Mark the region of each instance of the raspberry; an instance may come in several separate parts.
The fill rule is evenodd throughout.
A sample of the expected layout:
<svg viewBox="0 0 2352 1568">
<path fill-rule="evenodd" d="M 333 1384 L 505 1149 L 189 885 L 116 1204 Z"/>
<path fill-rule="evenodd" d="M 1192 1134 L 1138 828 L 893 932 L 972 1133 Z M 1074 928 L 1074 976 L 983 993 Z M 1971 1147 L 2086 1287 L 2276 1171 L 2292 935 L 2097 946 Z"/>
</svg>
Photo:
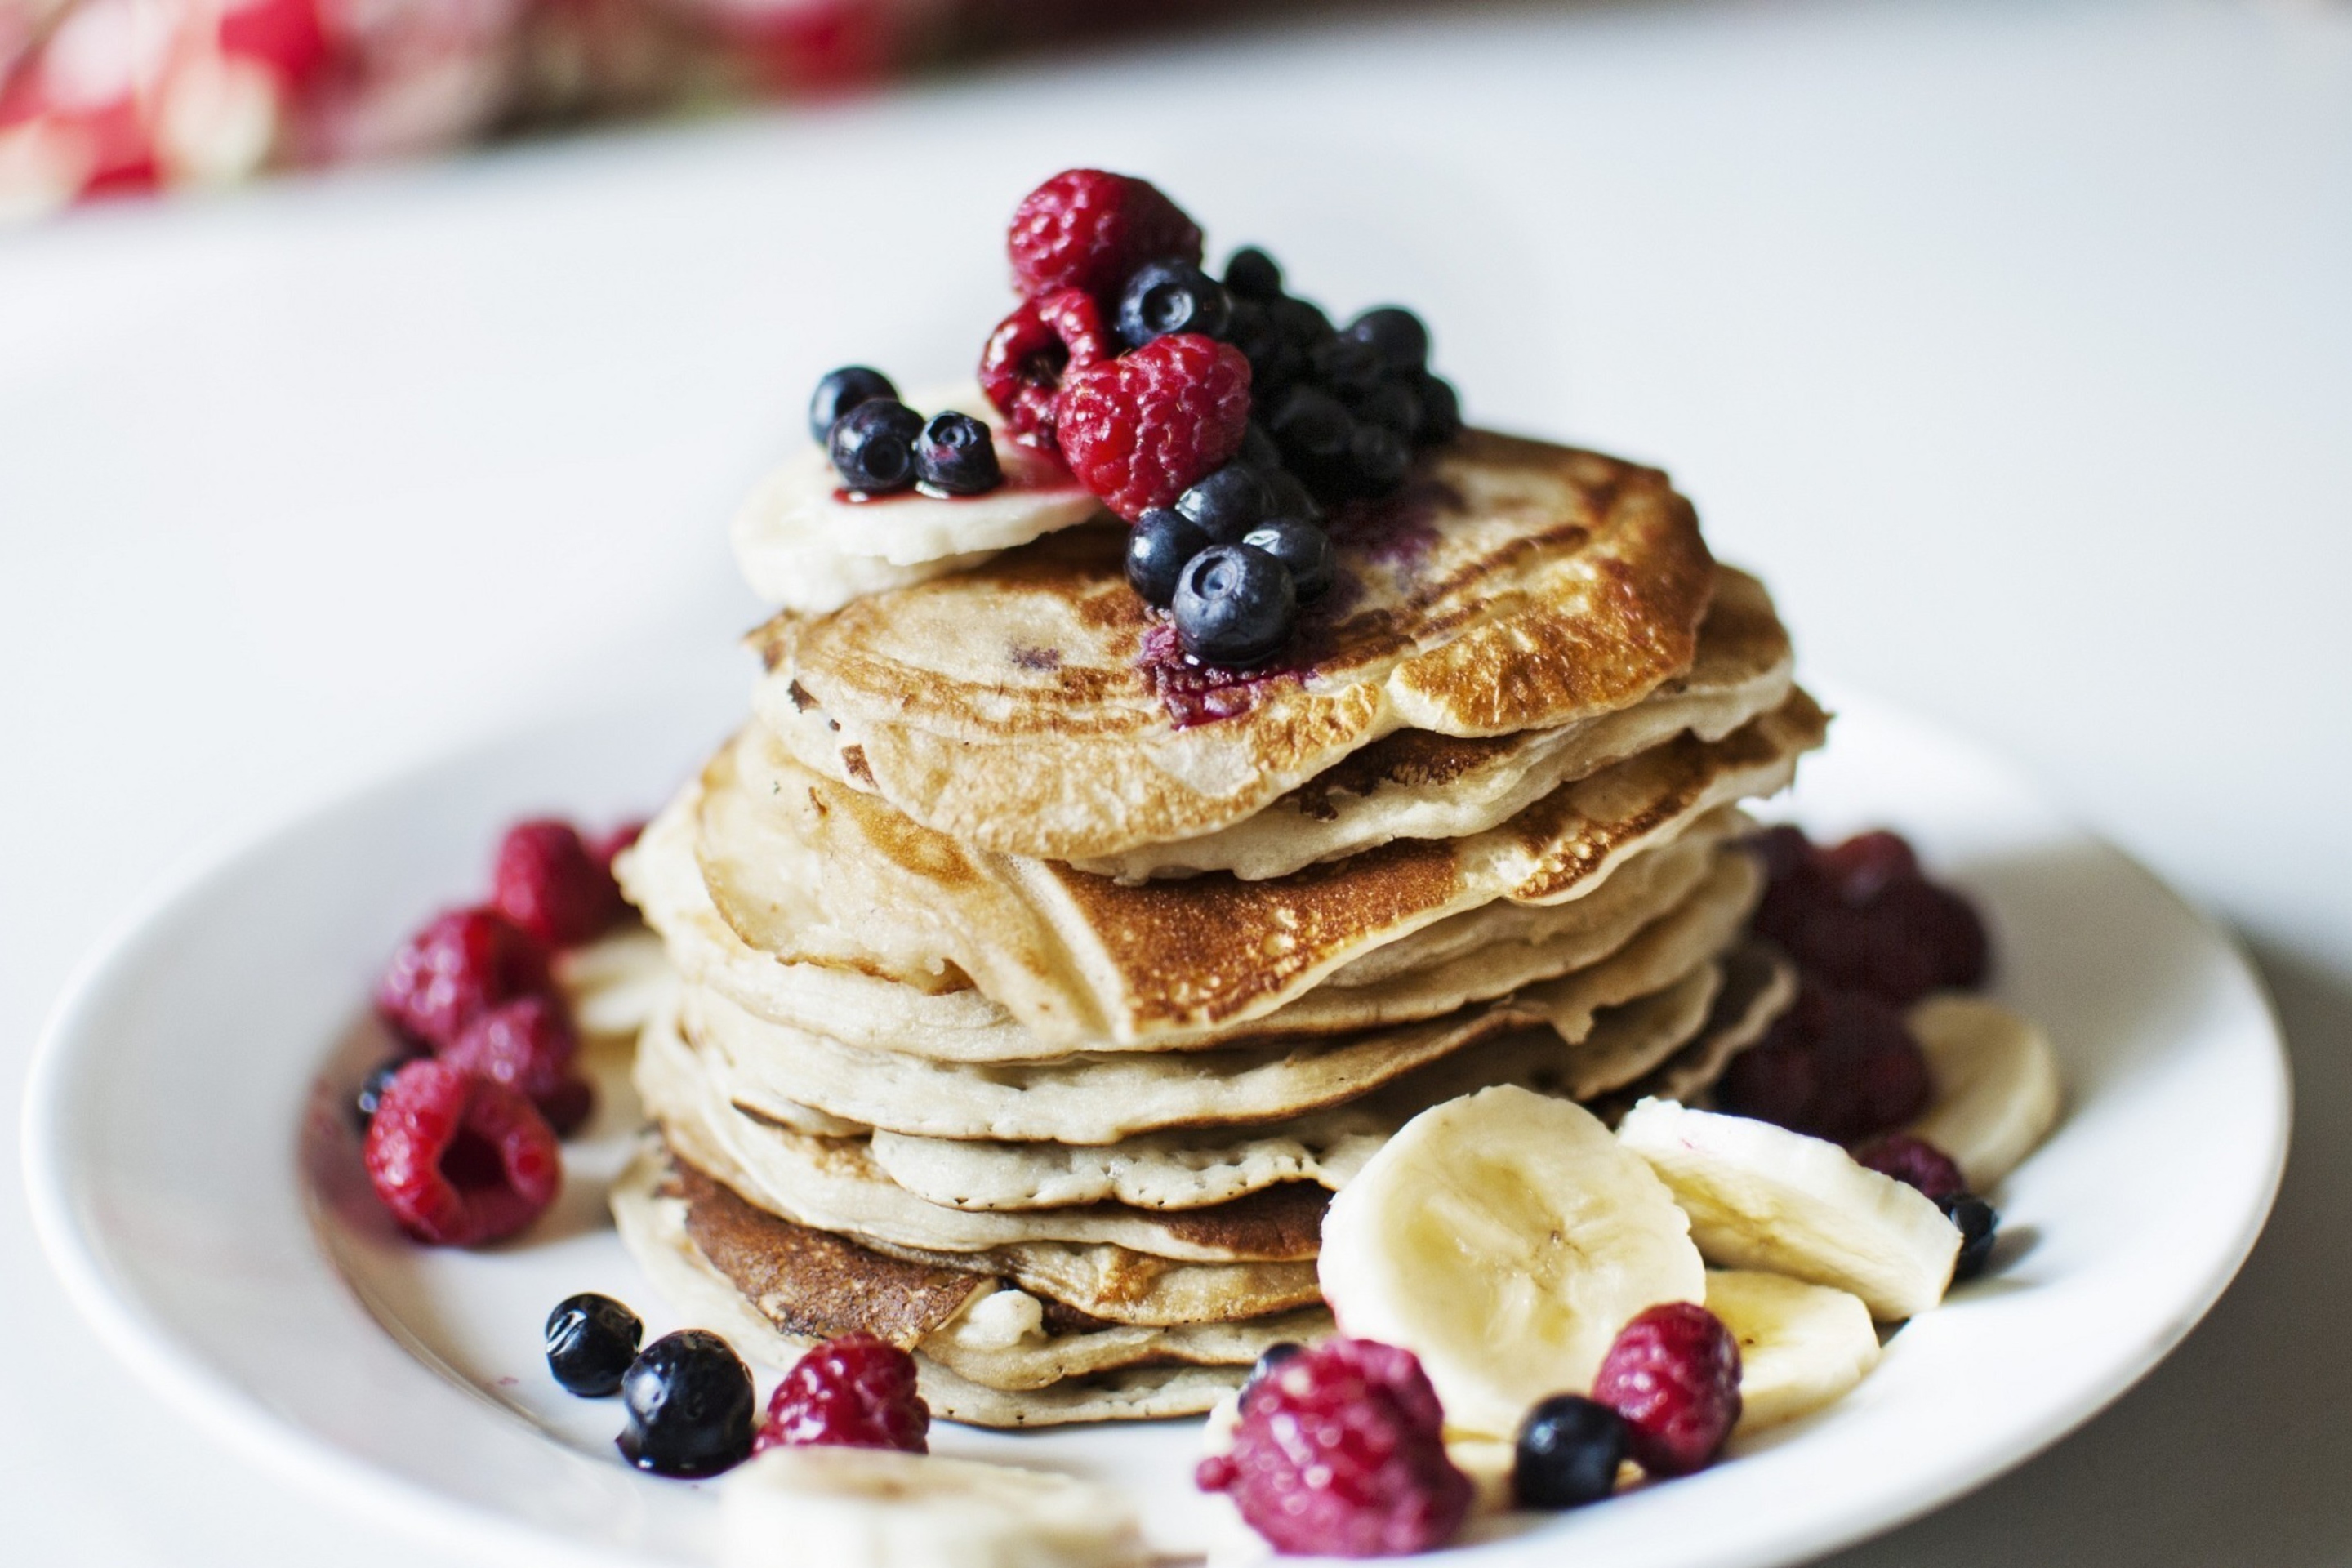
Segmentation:
<svg viewBox="0 0 2352 1568">
<path fill-rule="evenodd" d="M 524 1228 L 553 1202 L 562 1184 L 561 1157 L 555 1135 L 526 1098 L 504 1086 L 436 1060 L 421 1059 L 403 1068 L 384 1089 L 364 1142 L 363 1160 L 373 1190 L 406 1231 L 420 1240 L 436 1245 L 469 1246 L 501 1239 Z"/>
<path fill-rule="evenodd" d="M 1933 1088 L 1925 1058 L 1898 1012 L 1874 995 L 1830 989 L 1809 979 L 1801 984 L 1796 1001 L 1756 1046 L 1734 1057 L 1715 1091 L 1722 1109 L 1841 1143 L 1851 1143 L 1912 1121 L 1924 1110 Z"/>
<path fill-rule="evenodd" d="M 1031 300 L 1065 289 L 1081 289 L 1101 300 L 1118 292 L 1132 271 L 1146 261 L 1170 257 L 1197 264 L 1202 256 L 1202 232 L 1173 203 L 1148 182 L 1100 171 L 1081 169 L 1057 174 L 1032 191 L 1017 206 L 1007 237 L 1016 289 Z"/>
<path fill-rule="evenodd" d="M 1770 876 L 1770 886 L 1756 917 L 1755 930 L 1785 948 L 1805 972 L 1841 989 L 1866 991 L 1899 1006 L 1940 987 L 1980 984 L 1989 971 L 1990 945 L 1982 922 L 1967 900 L 1925 878 L 1907 842 L 1885 830 L 1863 834 L 1833 847 L 1814 847 L 1792 827 L 1760 835 L 1756 844 Z"/>
<path fill-rule="evenodd" d="M 1062 454 L 1080 481 L 1129 522 L 1152 507 L 1169 506 L 1188 488 L 1222 466 L 1238 451 L 1245 433 L 1250 406 L 1248 363 L 1236 349 L 1196 334 L 1175 332 L 1118 358 L 1076 369 L 1066 375 L 1055 412 Z"/>
<path fill-rule="evenodd" d="M 1909 1184 L 1939 1205 L 1966 1193 L 1966 1180 L 1954 1160 L 1932 1144 L 1914 1136 L 1897 1133 L 1876 1137 L 1853 1151 L 1853 1159 L 1867 1168 Z"/>
<path fill-rule="evenodd" d="M 1680 1476 L 1704 1468 L 1721 1449 L 1741 1414 L 1740 1358 L 1737 1342 L 1720 1320 L 1705 1308 L 1689 1302 L 1670 1302 L 1644 1310 L 1622 1330 L 1604 1357 L 1592 1386 L 1592 1398 L 1616 1411 L 1626 1423 L 1629 1454 L 1653 1477 Z"/>
<path fill-rule="evenodd" d="M 1103 327 L 1097 305 L 1085 291 L 1071 289 L 1034 300 L 1024 300 L 994 330 L 984 349 L 979 374 L 983 392 L 1004 416 L 1014 435 L 1048 447 L 1055 446 L 1056 401 L 1067 374 L 1108 357 L 1114 350 Z"/>
<path fill-rule="evenodd" d="M 411 1037 L 438 1047 L 453 1044 L 463 1028 L 479 1013 L 518 996 L 546 993 L 551 986 L 547 952 L 538 940 L 492 909 L 477 908 L 446 911 L 413 935 L 395 955 L 379 984 L 374 1003 L 387 1021 Z"/>
<path fill-rule="evenodd" d="M 446 1065 L 500 1084 L 530 1099 L 559 1135 L 566 1134 L 583 1120 L 593 1100 L 592 1091 L 571 1073 L 579 1041 L 560 1001 L 551 996 L 533 996 L 505 1004 L 478 1015 L 437 1058 Z"/>
<path fill-rule="evenodd" d="M 872 1335 L 856 1331 L 819 1344 L 802 1356 L 774 1389 L 754 1443 L 754 1453 L 779 1446 L 814 1444 L 897 1449 L 916 1454 L 928 1452 L 929 1408 L 917 1389 L 917 1369 L 911 1354 Z"/>
<path fill-rule="evenodd" d="M 1281 1361 L 1244 1392 L 1230 1453 L 1202 1460 L 1195 1475 L 1202 1489 L 1228 1493 L 1245 1521 L 1281 1552 L 1358 1557 L 1404 1554 L 1433 1549 L 1453 1537 L 1469 1509 L 1473 1484 L 1447 1458 L 1442 1436 L 1443 1413 L 1433 1390 L 1411 1352 L 1369 1341 L 1335 1339 Z"/>
<path fill-rule="evenodd" d="M 516 824 L 504 836 L 494 859 L 491 907 L 548 945 L 559 948 L 579 945 L 601 934 L 626 911 L 607 858 L 601 860 L 571 824 L 558 820 L 541 819 Z"/>
</svg>

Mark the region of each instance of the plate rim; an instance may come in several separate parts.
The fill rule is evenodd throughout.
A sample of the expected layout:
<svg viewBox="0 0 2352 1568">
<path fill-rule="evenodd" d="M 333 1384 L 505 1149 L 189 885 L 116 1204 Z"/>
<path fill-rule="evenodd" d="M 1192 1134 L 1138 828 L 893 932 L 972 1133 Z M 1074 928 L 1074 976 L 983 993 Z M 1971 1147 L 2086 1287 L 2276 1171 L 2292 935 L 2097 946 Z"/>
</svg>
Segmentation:
<svg viewBox="0 0 2352 1568">
<path fill-rule="evenodd" d="M 20 1124 L 25 1193 L 41 1249 L 78 1313 L 114 1356 L 194 1426 L 218 1436 L 246 1459 L 345 1509 L 473 1558 L 491 1550 L 514 1560 L 628 1568 L 647 1559 L 554 1533 L 382 1468 L 318 1437 L 213 1366 L 128 1291 L 117 1288 L 76 1210 L 70 1143 L 76 1071 L 93 1045 L 92 1016 L 174 916 L 250 858 L 343 815 L 417 788 L 439 773 L 527 747 L 589 721 L 621 725 L 657 703 L 642 698 L 611 704 L 574 704 L 530 726 L 466 734 L 378 772 L 328 785 L 281 810 L 219 833 L 152 879 L 78 961 L 42 1024 L 31 1058 Z M 1830 1553 L 1900 1527 L 2021 1468 L 2107 1409 L 2193 1332 L 2239 1274 L 2273 1212 L 2293 1137 L 2293 1073 L 2273 998 L 2237 933 L 2187 894 L 2059 805 L 2002 752 L 1844 681 L 1820 681 L 1840 709 L 1866 710 L 1990 762 L 2065 831 L 2113 856 L 2189 921 L 2226 962 L 2228 978 L 2255 1002 L 2266 1039 L 2261 1089 L 2272 1131 L 2258 1199 L 2242 1215 L 2230 1248 L 2210 1258 L 2185 1307 L 2038 1426 L 2008 1433 L 2015 1446 L 1990 1464 L 1951 1467 L 1891 1493 L 1884 1490 L 1758 1532 L 1766 1539 L 1688 1559 L 1692 1568 Z M 1533 1561 L 1550 1542 L 1540 1531 L 1447 1548 L 1433 1557 L 1498 1564 Z"/>
</svg>

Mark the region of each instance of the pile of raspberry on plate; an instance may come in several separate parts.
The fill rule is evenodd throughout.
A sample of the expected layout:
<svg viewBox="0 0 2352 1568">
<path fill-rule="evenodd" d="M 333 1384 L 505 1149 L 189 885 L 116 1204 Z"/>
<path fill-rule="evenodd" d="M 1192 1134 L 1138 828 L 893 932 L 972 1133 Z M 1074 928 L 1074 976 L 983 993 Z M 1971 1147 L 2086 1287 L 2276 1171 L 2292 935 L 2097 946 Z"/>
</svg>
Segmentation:
<svg viewBox="0 0 2352 1568">
<path fill-rule="evenodd" d="M 540 818 L 513 826 L 498 847 L 488 900 L 439 913 L 402 944 L 377 986 L 375 1011 L 398 1039 L 399 1051 L 368 1074 L 357 1095 L 366 1168 L 374 1192 L 407 1232 L 428 1244 L 468 1247 L 500 1240 L 523 1229 L 552 1203 L 562 1184 L 558 1142 L 585 1123 L 593 1107 L 593 1090 L 576 1068 L 580 1036 L 556 973 L 562 955 L 583 949 L 633 917 L 612 874 L 612 858 L 635 839 L 635 824 L 591 840 L 566 822 Z"/>
</svg>

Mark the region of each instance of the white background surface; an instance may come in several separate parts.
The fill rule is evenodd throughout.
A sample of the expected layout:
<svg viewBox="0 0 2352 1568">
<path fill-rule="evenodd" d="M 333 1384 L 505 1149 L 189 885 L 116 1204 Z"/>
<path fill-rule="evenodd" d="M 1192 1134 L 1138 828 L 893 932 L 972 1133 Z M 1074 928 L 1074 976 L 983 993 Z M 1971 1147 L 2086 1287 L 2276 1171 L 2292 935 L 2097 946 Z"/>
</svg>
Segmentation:
<svg viewBox="0 0 2352 1568">
<path fill-rule="evenodd" d="M 1811 666 L 1864 682 L 2010 752 L 2077 812 L 2246 930 L 2278 994 L 2297 1056 L 2300 1144 L 2271 1234 L 2210 1321 L 2141 1390 L 2028 1469 L 1851 1558 L 1853 1563 L 2352 1562 L 2352 1358 L 2339 1320 L 2352 1276 L 2352 826 L 2335 801 L 2352 753 L 2352 10 L 2320 5 L 1661 7 L 1486 12 L 1018 71 L 856 108 L 515 151 L 464 165 L 288 186 L 206 206 L 98 214 L 0 239 L 0 1091 L 13 1184 L 16 1093 L 37 1021 L 75 963 L 152 877 L 203 842 L 422 751 L 691 667 L 727 680 L 753 607 L 724 558 L 722 521 L 738 491 L 793 439 L 813 376 L 854 357 L 919 384 L 961 373 L 1002 307 L 1000 226 L 1034 179 L 1074 162 L 1149 172 L 1202 219 L 1216 250 L 1260 239 L 1336 311 L 1393 297 L 1423 308 L 1474 416 L 1664 461 L 1698 502 L 1717 551 L 1769 574 Z M 401 1547 L 215 1454 L 108 1362 L 61 1303 L 15 1200 L 0 1206 L 0 1534 L 12 1563 L 408 1563 Z M 2165 1202 L 2163 1150 L 2115 1176 Z"/>
</svg>

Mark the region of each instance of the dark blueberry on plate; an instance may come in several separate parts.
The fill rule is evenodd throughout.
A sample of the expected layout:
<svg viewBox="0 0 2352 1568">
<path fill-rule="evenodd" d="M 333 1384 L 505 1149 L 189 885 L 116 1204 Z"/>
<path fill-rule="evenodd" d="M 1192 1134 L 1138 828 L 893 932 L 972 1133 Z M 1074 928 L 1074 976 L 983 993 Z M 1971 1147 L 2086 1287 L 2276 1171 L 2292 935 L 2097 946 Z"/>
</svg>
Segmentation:
<svg viewBox="0 0 2352 1568">
<path fill-rule="evenodd" d="M 1269 301 L 1281 296 L 1283 278 L 1279 267 L 1266 252 L 1255 247 L 1245 247 L 1235 251 L 1227 261 L 1224 273 L 1224 283 L 1234 295 L 1243 299 Z"/>
<path fill-rule="evenodd" d="M 1231 318 L 1232 300 L 1226 289 L 1190 262 L 1176 257 L 1146 263 L 1129 278 L 1120 300 L 1118 315 L 1118 333 L 1130 348 L 1141 348 L 1162 335 L 1191 331 L 1216 338 L 1225 332 Z"/>
<path fill-rule="evenodd" d="M 1352 400 L 1351 408 L 1359 423 L 1373 425 L 1388 429 L 1408 442 L 1412 439 L 1423 417 L 1421 403 L 1413 389 L 1403 382 L 1393 378 L 1381 380 Z"/>
<path fill-rule="evenodd" d="M 372 1069 L 362 1081 L 354 1097 L 353 1105 L 359 1125 L 363 1131 L 373 1121 L 386 1088 L 401 1068 L 417 1058 L 415 1055 L 404 1053 L 386 1059 Z"/>
<path fill-rule="evenodd" d="M 1540 1401 L 1524 1420 L 1517 1436 L 1513 1481 L 1517 1502 L 1523 1508 L 1551 1510 L 1578 1507 L 1607 1498 L 1612 1493 L 1619 1468 L 1627 1454 L 1627 1434 L 1624 1422 L 1615 1410 L 1592 1399 L 1574 1394 L 1560 1394 Z"/>
<path fill-rule="evenodd" d="M 625 1458 L 638 1468 L 667 1476 L 690 1478 L 713 1475 L 738 1464 L 751 1452 L 755 1427 L 755 1400 L 752 1375 L 723 1338 L 704 1330 L 685 1330 L 667 1335 L 646 1347 L 627 1368 L 620 1384 L 627 1425 L 615 1441 Z"/>
<path fill-rule="evenodd" d="M 1174 508 L 1203 530 L 1214 542 L 1229 542 L 1238 539 L 1266 516 L 1271 500 L 1268 484 L 1257 468 L 1238 459 L 1213 472 L 1181 493 L 1175 501 Z"/>
<path fill-rule="evenodd" d="M 1264 426 L 1253 419 L 1245 427 L 1242 445 L 1234 459 L 1268 474 L 1280 468 L 1282 460 L 1280 449 Z"/>
<path fill-rule="evenodd" d="M 1423 370 L 1431 342 L 1425 326 L 1414 312 L 1397 306 L 1381 306 L 1363 311 L 1349 323 L 1341 336 L 1372 349 L 1385 370 L 1396 373 L 1411 373 Z"/>
<path fill-rule="evenodd" d="M 829 441 L 830 458 L 846 488 L 866 493 L 886 493 L 908 487 L 915 482 L 915 447 L 926 426 L 920 415 L 893 399 L 878 398 L 864 402 L 844 414 L 833 427 Z"/>
<path fill-rule="evenodd" d="M 1314 381 L 1349 399 L 1362 395 L 1379 384 L 1384 369 L 1377 351 L 1352 337 L 1338 336 L 1320 342 L 1310 353 L 1310 369 Z"/>
<path fill-rule="evenodd" d="M 1981 1275 L 1990 1258 L 2000 1219 L 1996 1209 L 1981 1198 L 1963 1193 L 1942 1201 L 1938 1205 L 1960 1232 L 1963 1240 L 1955 1262 L 1952 1281 L 1957 1284 Z"/>
<path fill-rule="evenodd" d="M 1299 1343 L 1292 1342 L 1278 1342 L 1265 1347 L 1255 1363 L 1244 1386 L 1244 1392 L 1262 1380 L 1284 1363 L 1302 1352 L 1305 1347 Z"/>
<path fill-rule="evenodd" d="M 951 410 L 936 416 L 924 426 L 915 447 L 915 471 L 919 481 L 952 496 L 975 495 L 995 488 L 1003 480 L 991 429 L 981 419 Z"/>
<path fill-rule="evenodd" d="M 1237 668 L 1256 665 L 1278 651 L 1291 635 L 1297 596 L 1288 571 L 1270 554 L 1246 544 L 1219 544 L 1198 553 L 1181 573 L 1172 605 L 1179 640 L 1187 654 L 1204 663 Z"/>
<path fill-rule="evenodd" d="M 1321 507 L 1297 476 L 1282 468 L 1268 471 L 1266 476 L 1272 500 L 1268 510 L 1270 516 L 1295 518 L 1310 522 L 1321 522 L 1323 514 Z"/>
<path fill-rule="evenodd" d="M 1297 601 L 1303 604 L 1313 600 L 1328 589 L 1335 576 L 1336 565 L 1332 542 L 1328 533 L 1316 524 L 1293 517 L 1279 517 L 1267 520 L 1246 533 L 1241 542 L 1276 557 L 1291 574 Z"/>
<path fill-rule="evenodd" d="M 1433 374 L 1419 379 L 1414 387 L 1422 407 L 1422 419 L 1412 439 L 1422 445 L 1436 445 L 1451 441 L 1461 432 L 1463 423 L 1457 394 L 1450 383 Z"/>
<path fill-rule="evenodd" d="M 566 1299 L 548 1316 L 544 1331 L 546 1356 L 551 1374 L 567 1391 L 583 1397 L 602 1397 L 619 1391 L 624 1376 L 637 1356 L 643 1328 L 640 1319 L 623 1303 L 600 1294 L 582 1293 Z"/>
<path fill-rule="evenodd" d="M 1326 312 L 1311 301 L 1290 296 L 1282 296 L 1268 302 L 1269 314 L 1284 340 L 1303 352 L 1308 352 L 1335 334 Z"/>
<path fill-rule="evenodd" d="M 1350 437 L 1349 462 L 1363 490 L 1379 495 L 1393 489 L 1403 478 L 1411 461 L 1411 451 L 1404 439 L 1390 429 L 1377 425 L 1365 424 L 1357 426 Z"/>
<path fill-rule="evenodd" d="M 889 378 L 866 366 L 847 366 L 835 370 L 821 379 L 811 400 L 809 414 L 810 427 L 814 439 L 821 445 L 827 443 L 835 423 L 852 407 L 875 399 L 898 400 L 898 393 Z"/>
<path fill-rule="evenodd" d="M 1207 533 L 1192 521 L 1169 507 L 1146 510 L 1130 530 L 1126 560 L 1127 577 L 1139 595 L 1149 604 L 1165 608 L 1174 597 L 1178 579 L 1185 565 L 1212 542 Z"/>
</svg>

